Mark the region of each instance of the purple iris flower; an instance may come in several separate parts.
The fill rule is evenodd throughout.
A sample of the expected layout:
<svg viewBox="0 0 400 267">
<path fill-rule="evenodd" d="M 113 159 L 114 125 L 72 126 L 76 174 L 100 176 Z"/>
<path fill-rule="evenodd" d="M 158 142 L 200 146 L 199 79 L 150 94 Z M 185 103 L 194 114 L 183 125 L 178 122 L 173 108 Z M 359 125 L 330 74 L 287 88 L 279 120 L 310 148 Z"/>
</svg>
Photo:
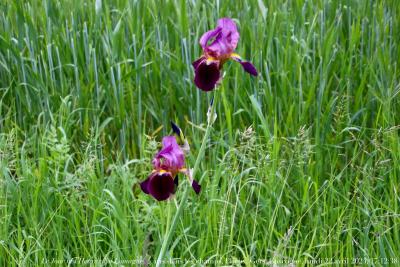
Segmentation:
<svg viewBox="0 0 400 267">
<path fill-rule="evenodd" d="M 192 179 L 190 170 L 185 167 L 185 155 L 182 147 L 178 144 L 175 136 L 165 136 L 162 141 L 162 148 L 155 156 L 152 162 L 154 169 L 145 181 L 141 182 L 140 186 L 143 192 L 152 196 L 159 201 L 165 200 L 171 197 L 175 192 L 178 185 L 178 174 L 181 173 L 187 175 L 196 194 L 199 194 L 201 187 L 196 181 Z"/>
<path fill-rule="evenodd" d="M 221 70 L 223 65 L 227 60 L 232 59 L 240 63 L 245 71 L 255 76 L 259 75 L 256 69 L 250 62 L 242 60 L 240 56 L 233 51 L 235 50 L 239 39 L 239 34 L 235 22 L 229 18 L 223 18 L 218 20 L 216 28 L 203 34 L 199 42 L 203 50 L 203 55 L 198 59 L 192 63 L 195 71 L 195 76 L 194 81 L 197 87 L 204 91 L 212 91 L 221 79 Z"/>
</svg>

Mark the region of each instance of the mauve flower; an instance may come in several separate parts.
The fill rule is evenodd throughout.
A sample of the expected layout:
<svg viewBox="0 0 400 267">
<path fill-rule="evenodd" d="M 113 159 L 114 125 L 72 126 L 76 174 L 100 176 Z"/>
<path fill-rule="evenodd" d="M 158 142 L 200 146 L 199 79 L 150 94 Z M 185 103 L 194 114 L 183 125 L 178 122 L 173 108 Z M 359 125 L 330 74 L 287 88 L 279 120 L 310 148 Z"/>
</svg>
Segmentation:
<svg viewBox="0 0 400 267">
<path fill-rule="evenodd" d="M 175 136 L 165 136 L 162 141 L 162 148 L 155 156 L 152 162 L 154 169 L 145 181 L 141 182 L 140 186 L 143 192 L 152 196 L 159 201 L 165 200 L 171 197 L 175 192 L 178 185 L 178 174 L 182 173 L 188 177 L 194 191 L 199 194 L 201 187 L 192 177 L 190 170 L 185 167 L 185 155 L 183 149 L 187 143 L 186 139 L 182 147 L 178 144 Z M 183 136 L 180 129 L 174 123 L 173 126 L 174 131 L 179 130 L 179 133 Z"/>
<path fill-rule="evenodd" d="M 216 85 L 221 79 L 221 75 L 220 71 L 223 65 L 227 60 L 232 59 L 240 63 L 245 71 L 254 76 L 259 75 L 256 69 L 249 61 L 243 61 L 239 55 L 234 53 L 239 39 L 239 34 L 235 22 L 229 18 L 223 18 L 218 20 L 216 28 L 203 34 L 199 42 L 203 50 L 203 55 L 198 59 L 192 63 L 195 70 L 195 76 L 194 81 L 197 87 L 205 91 L 210 91 L 214 89 Z"/>
</svg>

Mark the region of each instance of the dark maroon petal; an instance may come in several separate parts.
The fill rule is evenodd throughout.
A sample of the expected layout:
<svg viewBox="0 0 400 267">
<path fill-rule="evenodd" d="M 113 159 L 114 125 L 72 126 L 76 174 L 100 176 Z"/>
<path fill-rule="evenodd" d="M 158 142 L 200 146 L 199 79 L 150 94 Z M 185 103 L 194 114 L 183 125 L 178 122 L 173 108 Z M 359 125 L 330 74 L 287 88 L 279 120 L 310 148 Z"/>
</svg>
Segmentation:
<svg viewBox="0 0 400 267">
<path fill-rule="evenodd" d="M 140 183 L 141 190 L 146 194 L 149 194 L 148 188 L 148 184 L 151 176 L 151 174 L 146 180 Z"/>
<path fill-rule="evenodd" d="M 192 63 L 193 68 L 196 70 L 199 64 L 203 62 L 205 59 L 205 57 L 203 56 L 199 58 Z"/>
<path fill-rule="evenodd" d="M 147 188 L 148 188 L 149 194 L 159 201 L 162 201 L 168 199 L 174 192 L 174 181 L 170 173 L 168 172 L 157 172 L 153 174 L 152 174 L 149 180 Z"/>
<path fill-rule="evenodd" d="M 197 193 L 195 194 L 199 194 L 201 190 L 201 187 L 196 180 L 193 180 L 192 182 L 192 186 L 193 190 Z"/>
<path fill-rule="evenodd" d="M 179 179 L 177 174 L 174 179 L 174 195 L 177 189 L 179 184 Z"/>
<path fill-rule="evenodd" d="M 219 66 L 218 62 L 212 62 L 208 65 L 205 60 L 202 63 L 198 65 L 197 69 L 195 71 L 195 76 L 194 81 L 196 86 L 200 89 L 204 91 L 210 91 L 214 89 L 216 85 L 216 84 L 220 78 L 220 73 Z"/>
<path fill-rule="evenodd" d="M 257 70 L 256 69 L 253 64 L 247 61 L 241 61 L 240 63 L 245 71 L 254 76 L 257 76 L 258 74 Z"/>
</svg>

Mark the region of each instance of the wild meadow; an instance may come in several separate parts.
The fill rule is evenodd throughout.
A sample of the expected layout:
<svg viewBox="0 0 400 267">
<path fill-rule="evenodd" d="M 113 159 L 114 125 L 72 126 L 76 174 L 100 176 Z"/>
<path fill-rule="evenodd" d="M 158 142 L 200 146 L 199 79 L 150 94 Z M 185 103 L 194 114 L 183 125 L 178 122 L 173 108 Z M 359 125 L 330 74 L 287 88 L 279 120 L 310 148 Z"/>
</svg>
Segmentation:
<svg viewBox="0 0 400 267">
<path fill-rule="evenodd" d="M 32 0 L 24 1 L 2 0 L 0 4 L 0 266 L 72 265 L 131 265 L 154 266 L 166 236 L 172 234 L 161 263 L 166 266 L 261 266 L 352 265 L 400 265 L 400 69 L 400 6 L 398 0 L 315 0 L 251 0 L 243 1 L 145 0 Z M 204 92 L 195 87 L 192 63 L 203 54 L 199 41 L 203 33 L 215 28 L 217 20 L 226 17 L 233 18 L 241 35 L 235 52 L 253 63 L 258 72 L 257 78 L 246 74 L 238 63 L 231 61 L 224 63 L 222 82 L 214 92 Z M 170 120 L 179 125 L 191 148 L 185 160 L 188 167 L 194 167 L 199 152 L 203 151 L 193 178 L 201 184 L 201 191 L 197 196 L 182 174 L 175 195 L 164 201 L 158 201 L 142 191 L 140 185 L 153 170 L 152 159 L 160 149 L 162 137 L 172 134 Z M 207 123 L 207 112 L 214 93 L 219 93 L 214 107 L 217 117 L 211 128 Z M 171 225 L 183 198 L 184 205 L 171 233 Z"/>
</svg>

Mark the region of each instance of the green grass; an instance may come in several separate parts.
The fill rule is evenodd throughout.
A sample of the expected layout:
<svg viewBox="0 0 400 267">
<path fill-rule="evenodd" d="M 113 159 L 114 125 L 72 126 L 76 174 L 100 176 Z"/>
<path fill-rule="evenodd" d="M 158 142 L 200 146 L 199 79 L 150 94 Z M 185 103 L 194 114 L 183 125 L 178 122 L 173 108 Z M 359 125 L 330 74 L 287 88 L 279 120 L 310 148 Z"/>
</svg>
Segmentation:
<svg viewBox="0 0 400 267">
<path fill-rule="evenodd" d="M 203 191 L 198 198 L 192 191 L 171 243 L 168 257 L 186 260 L 227 260 L 226 264 L 241 266 L 235 259 L 249 266 L 258 265 L 250 260 L 298 261 L 298 265 L 306 265 L 306 261 L 330 258 L 357 263 L 400 263 L 400 137 L 400 82 L 400 6 L 396 0 L 388 1 L 300 1 L 261 0 L 255 1 L 127 1 L 36 0 L 24 1 L 2 0 L 0 8 L 0 266 L 36 265 L 48 262 L 67 264 L 70 259 L 119 260 L 155 259 L 176 208 L 175 201 L 159 203 L 139 191 L 137 183 L 145 179 L 151 170 L 151 160 L 163 135 L 170 134 L 169 121 L 174 120 L 182 127 L 191 144 L 189 163 L 193 165 L 204 134 L 207 106 L 211 96 L 194 88 L 191 64 L 200 54 L 198 40 L 202 33 L 215 26 L 217 18 L 228 16 L 236 19 L 241 36 L 237 52 L 254 63 L 261 74 L 255 79 L 246 75 L 237 63 L 227 63 L 221 100 L 216 107 L 218 115 L 197 179 L 202 181 Z M 183 191 L 181 187 L 176 196 L 178 202 Z M 95 2 L 103 4 L 95 9 Z"/>
</svg>

